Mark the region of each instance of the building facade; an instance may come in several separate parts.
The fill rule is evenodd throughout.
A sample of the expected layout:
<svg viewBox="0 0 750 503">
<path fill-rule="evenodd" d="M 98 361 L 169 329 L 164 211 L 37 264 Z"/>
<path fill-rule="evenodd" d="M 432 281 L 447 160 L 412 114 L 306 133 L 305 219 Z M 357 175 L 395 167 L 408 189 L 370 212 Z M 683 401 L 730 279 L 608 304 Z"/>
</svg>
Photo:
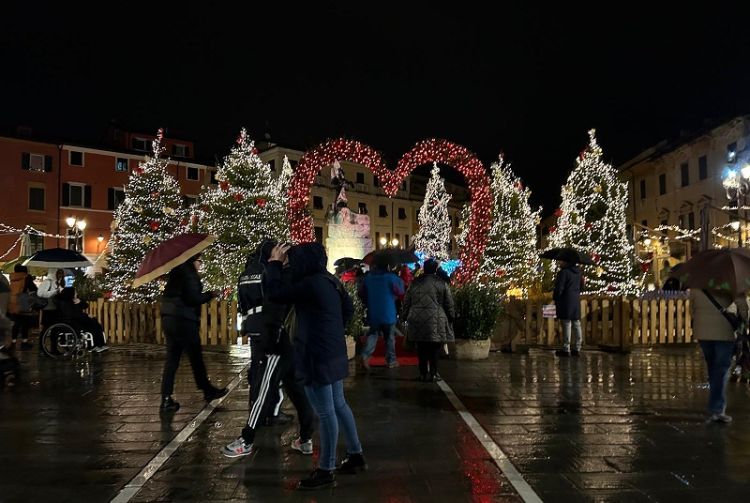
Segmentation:
<svg viewBox="0 0 750 503">
<path fill-rule="evenodd" d="M 745 213 L 727 209 L 738 204 L 728 199 L 723 180 L 727 175 L 740 172 L 750 161 L 750 116 L 740 116 L 722 124 L 673 141 L 662 141 L 619 167 L 620 174 L 629 184 L 629 214 L 634 225 L 636 245 L 641 254 L 653 254 L 658 274 L 667 259 L 684 260 L 700 248 L 699 235 L 689 239 L 684 232 L 701 228 L 703 223 L 710 230 L 702 232 L 703 239 L 709 238 L 712 246 L 735 246 L 746 239 L 747 230 L 745 225 L 740 225 Z"/>
<path fill-rule="evenodd" d="M 100 145 L 94 145 L 78 142 L 34 138 L 29 131 L 19 131 L 20 134 L 0 136 L 0 185 L 4 190 L 0 207 L 0 224 L 19 230 L 28 225 L 50 236 L 30 236 L 31 252 L 57 246 L 80 250 L 92 260 L 98 258 L 105 250 L 110 237 L 114 211 L 124 198 L 124 188 L 130 173 L 151 151 L 151 143 L 156 136 L 110 127 Z M 424 196 L 428 177 L 415 174 L 406 179 L 395 198 L 387 198 L 376 178 L 365 166 L 341 162 L 347 179 L 354 183 L 354 188 L 348 191 L 348 205 L 352 211 L 369 214 L 371 222 L 371 237 L 376 247 L 380 248 L 383 240 L 391 246 L 407 247 L 419 228 L 418 215 Z M 169 161 L 168 172 L 178 180 L 186 207 L 192 204 L 204 187 L 216 184 L 214 166 L 197 162 L 194 157 L 195 147 L 194 142 L 170 137 L 167 131 L 164 141 Z M 330 185 L 330 172 L 324 169 L 311 189 L 310 212 L 314 219 L 316 236 L 323 244 L 327 235 L 327 215 L 334 202 L 335 192 Z M 284 156 L 295 166 L 305 152 L 272 145 L 259 154 L 276 174 L 280 172 Z M 468 200 L 468 191 L 461 186 L 446 183 L 446 190 L 453 195 L 450 211 L 455 236 L 459 223 L 459 212 Z M 16 244 L 19 233 L 0 234 L 0 256 Z M 0 262 L 15 259 L 20 251 L 13 248 Z M 455 237 L 451 248 L 456 252 Z"/>
</svg>

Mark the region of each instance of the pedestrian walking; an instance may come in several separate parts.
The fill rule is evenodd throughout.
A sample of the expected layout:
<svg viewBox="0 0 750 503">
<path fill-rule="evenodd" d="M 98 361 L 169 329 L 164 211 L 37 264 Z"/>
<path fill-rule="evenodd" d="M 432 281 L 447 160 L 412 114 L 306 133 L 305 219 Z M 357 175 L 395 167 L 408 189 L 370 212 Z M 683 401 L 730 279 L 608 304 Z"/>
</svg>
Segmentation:
<svg viewBox="0 0 750 503">
<path fill-rule="evenodd" d="M 344 331 L 345 326 L 353 315 L 352 301 L 338 279 L 326 271 L 327 258 L 324 248 L 318 243 L 306 243 L 290 249 L 287 245 L 273 247 L 267 269 L 269 298 L 276 302 L 293 304 L 296 318 L 296 329 L 294 339 L 294 352 L 297 375 L 302 382 L 308 398 L 320 420 L 320 447 L 319 465 L 308 478 L 301 480 L 298 487 L 302 489 L 316 489 L 335 486 L 335 472 L 352 475 L 367 468 L 354 417 L 344 395 L 343 380 L 348 374 L 348 361 Z M 336 467 L 336 453 L 340 426 L 343 430 L 346 441 L 346 458 Z M 288 259 L 292 275 L 292 283 L 285 283 L 283 279 L 283 263 Z"/>
<path fill-rule="evenodd" d="M 455 315 L 454 302 L 449 288 L 445 281 L 436 275 L 440 263 L 434 260 L 429 260 L 425 262 L 422 275 L 413 281 L 410 288 L 407 292 L 404 303 L 402 316 L 406 319 L 408 324 L 407 337 L 410 342 L 416 343 L 419 363 L 419 380 L 425 382 L 436 382 L 441 380 L 438 371 L 438 364 L 439 354 L 443 345 L 455 339 L 452 325 Z"/>
<path fill-rule="evenodd" d="M 36 293 L 38 289 L 34 283 L 33 278 L 28 272 L 27 267 L 17 263 L 14 267 L 14 272 L 10 274 L 10 300 L 8 311 L 13 323 L 11 344 L 15 347 L 18 338 L 21 337 L 21 350 L 29 350 L 33 347 L 28 340 L 29 330 L 33 322 L 34 312 L 30 304 L 30 298 L 31 294 Z"/>
<path fill-rule="evenodd" d="M 298 437 L 292 441 L 291 448 L 307 455 L 313 455 L 312 435 L 313 431 L 314 413 L 302 385 L 295 377 L 294 353 L 289 336 L 283 325 L 290 308 L 289 304 L 272 302 L 265 293 L 269 289 L 263 285 L 267 282 L 266 268 L 271 251 L 276 243 L 266 239 L 247 260 L 245 269 L 238 283 L 239 308 L 243 318 L 242 331 L 249 336 L 251 347 L 251 365 L 248 371 L 248 381 L 250 385 L 248 419 L 239 437 L 223 448 L 222 453 L 228 457 L 240 457 L 254 453 L 254 442 L 257 426 L 265 424 L 266 419 L 272 417 L 278 410 L 281 398 L 279 385 L 281 383 L 297 411 L 300 428 Z M 288 267 L 282 270 L 282 282 L 288 285 L 291 281 L 291 273 Z"/>
<path fill-rule="evenodd" d="M 746 331 L 748 320 L 748 304 L 744 293 L 734 298 L 725 292 L 692 288 L 690 292 L 691 305 L 694 331 L 701 347 L 707 365 L 710 387 L 708 406 L 709 415 L 708 422 L 729 423 L 733 420 L 726 412 L 726 385 L 729 378 L 730 368 L 736 345 L 737 334 Z"/>
<path fill-rule="evenodd" d="M 367 308 L 367 316 L 369 329 L 366 343 L 361 355 L 361 364 L 365 370 L 370 371 L 369 360 L 375 350 L 379 335 L 384 336 L 386 347 L 386 364 L 388 368 L 394 368 L 399 366 L 397 359 L 395 347 L 395 326 L 397 319 L 396 301 L 404 295 L 404 285 L 401 279 L 393 273 L 388 271 L 388 264 L 376 260 L 371 270 L 365 277 L 358 292 Z"/>
<path fill-rule="evenodd" d="M 199 334 L 201 305 L 218 296 L 218 292 L 204 292 L 198 271 L 202 262 L 200 255 L 196 255 L 170 271 L 164 291 L 161 306 L 162 325 L 165 333 L 167 345 L 167 354 L 163 374 L 161 391 L 162 397 L 160 408 L 162 412 L 173 412 L 178 410 L 180 406 L 172 397 L 175 376 L 183 350 L 188 355 L 197 387 L 202 391 L 207 402 L 223 397 L 227 392 L 226 388 L 216 388 L 209 382 L 203 358 Z"/>
<path fill-rule="evenodd" d="M 556 351 L 556 355 L 563 357 L 579 356 L 582 344 L 582 333 L 580 319 L 581 315 L 580 304 L 580 294 L 582 279 L 580 268 L 574 263 L 562 260 L 558 260 L 559 267 L 554 286 L 553 298 L 556 308 L 556 317 L 561 320 L 563 329 L 563 348 Z M 571 347 L 571 330 L 574 336 L 572 350 Z"/>
</svg>

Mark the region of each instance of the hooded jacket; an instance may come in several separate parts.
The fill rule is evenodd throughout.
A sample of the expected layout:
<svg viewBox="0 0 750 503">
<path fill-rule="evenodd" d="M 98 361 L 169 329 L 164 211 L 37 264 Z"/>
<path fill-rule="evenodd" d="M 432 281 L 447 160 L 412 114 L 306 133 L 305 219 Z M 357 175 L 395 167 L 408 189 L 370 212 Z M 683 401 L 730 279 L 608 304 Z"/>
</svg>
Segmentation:
<svg viewBox="0 0 750 503">
<path fill-rule="evenodd" d="M 190 259 L 188 261 L 170 271 L 161 301 L 161 315 L 180 318 L 198 323 L 201 315 L 201 305 L 210 301 L 213 296 L 208 292 L 203 293 L 201 280 Z"/>
<path fill-rule="evenodd" d="M 287 304 L 274 302 L 270 300 L 266 294 L 267 287 L 264 285 L 267 280 L 266 270 L 271 250 L 275 244 L 271 241 L 264 241 L 247 259 L 245 269 L 238 282 L 238 299 L 240 311 L 243 318 L 242 331 L 252 337 L 256 336 L 265 352 L 278 354 L 281 350 L 280 343 L 285 342 L 288 349 L 288 342 L 282 340 L 280 331 L 288 311 Z M 287 283 L 291 276 L 289 270 L 285 268 L 282 272 L 282 280 Z"/>
<path fill-rule="evenodd" d="M 574 264 L 569 264 L 559 270 L 556 277 L 554 288 L 553 297 L 556 307 L 556 318 L 563 320 L 580 320 L 581 316 L 580 301 L 580 292 L 582 279 L 580 269 Z"/>
<path fill-rule="evenodd" d="M 326 271 L 327 258 L 324 248 L 318 243 L 307 243 L 291 248 L 288 255 L 292 280 L 286 284 L 282 278 L 282 262 L 274 261 L 268 263 L 266 287 L 269 299 L 279 303 L 293 303 L 296 313 L 297 327 L 294 342 L 296 373 L 305 385 L 317 386 L 331 384 L 348 376 L 348 360 L 344 332 L 344 328 L 353 315 L 353 307 L 351 299 L 337 278 Z"/>
<path fill-rule="evenodd" d="M 439 342 L 443 343 L 455 340 L 452 325 L 455 315 L 454 302 L 448 285 L 435 274 L 423 274 L 413 282 L 406 295 L 403 310 L 403 315 L 408 321 L 407 337 L 410 341 L 419 342 Z"/>
<path fill-rule="evenodd" d="M 396 300 L 404 295 L 404 284 L 400 278 L 394 274 L 378 267 L 372 270 L 365 278 L 359 289 L 359 295 L 365 303 L 367 307 L 367 315 L 369 326 L 388 325 L 396 324 L 397 319 L 396 304 Z"/>
</svg>

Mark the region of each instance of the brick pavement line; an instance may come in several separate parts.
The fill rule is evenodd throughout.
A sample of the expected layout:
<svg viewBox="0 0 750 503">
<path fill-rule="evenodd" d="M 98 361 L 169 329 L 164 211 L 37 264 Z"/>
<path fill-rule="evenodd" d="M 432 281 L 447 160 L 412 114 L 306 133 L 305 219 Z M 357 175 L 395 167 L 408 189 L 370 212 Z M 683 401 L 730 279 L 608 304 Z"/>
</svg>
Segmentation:
<svg viewBox="0 0 750 503">
<path fill-rule="evenodd" d="M 541 499 L 535 492 L 512 463 L 507 456 L 475 418 L 468 410 L 445 380 L 436 383 L 445 394 L 460 416 L 472 432 L 476 438 L 485 449 L 498 467 L 517 491 L 519 495 L 525 503 L 542 503 Z"/>
<path fill-rule="evenodd" d="M 225 396 L 216 401 L 216 404 L 208 403 L 175 437 L 171 442 L 155 455 L 147 465 L 132 479 L 127 483 L 111 501 L 110 503 L 128 503 L 159 470 L 167 461 L 179 448 L 202 424 L 212 413 L 237 387 L 241 381 L 243 376 L 250 364 L 248 363 L 227 386 L 228 392 Z"/>
</svg>

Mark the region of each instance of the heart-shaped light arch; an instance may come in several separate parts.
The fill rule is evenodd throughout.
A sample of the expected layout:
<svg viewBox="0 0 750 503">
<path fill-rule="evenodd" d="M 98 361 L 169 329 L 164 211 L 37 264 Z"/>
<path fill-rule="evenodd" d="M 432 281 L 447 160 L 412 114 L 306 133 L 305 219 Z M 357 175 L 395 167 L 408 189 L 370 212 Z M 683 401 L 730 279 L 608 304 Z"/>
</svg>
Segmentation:
<svg viewBox="0 0 750 503">
<path fill-rule="evenodd" d="M 335 139 L 324 143 L 305 153 L 298 165 L 289 187 L 289 214 L 292 238 L 296 242 L 310 242 L 315 240 L 313 220 L 307 209 L 310 198 L 310 189 L 318 173 L 325 167 L 331 165 L 336 161 L 348 161 L 366 166 L 377 176 L 385 193 L 391 198 L 396 194 L 402 181 L 417 167 L 434 162 L 448 165 L 460 172 L 466 180 L 471 198 L 471 213 L 469 230 L 465 245 L 460 252 L 461 266 L 453 276 L 460 285 L 468 281 L 477 274 L 486 246 L 492 217 L 492 200 L 489 180 L 483 164 L 474 154 L 464 147 L 446 140 L 432 139 L 421 141 L 402 157 L 394 172 L 388 169 L 379 153 L 369 146 L 353 140 Z"/>
</svg>

